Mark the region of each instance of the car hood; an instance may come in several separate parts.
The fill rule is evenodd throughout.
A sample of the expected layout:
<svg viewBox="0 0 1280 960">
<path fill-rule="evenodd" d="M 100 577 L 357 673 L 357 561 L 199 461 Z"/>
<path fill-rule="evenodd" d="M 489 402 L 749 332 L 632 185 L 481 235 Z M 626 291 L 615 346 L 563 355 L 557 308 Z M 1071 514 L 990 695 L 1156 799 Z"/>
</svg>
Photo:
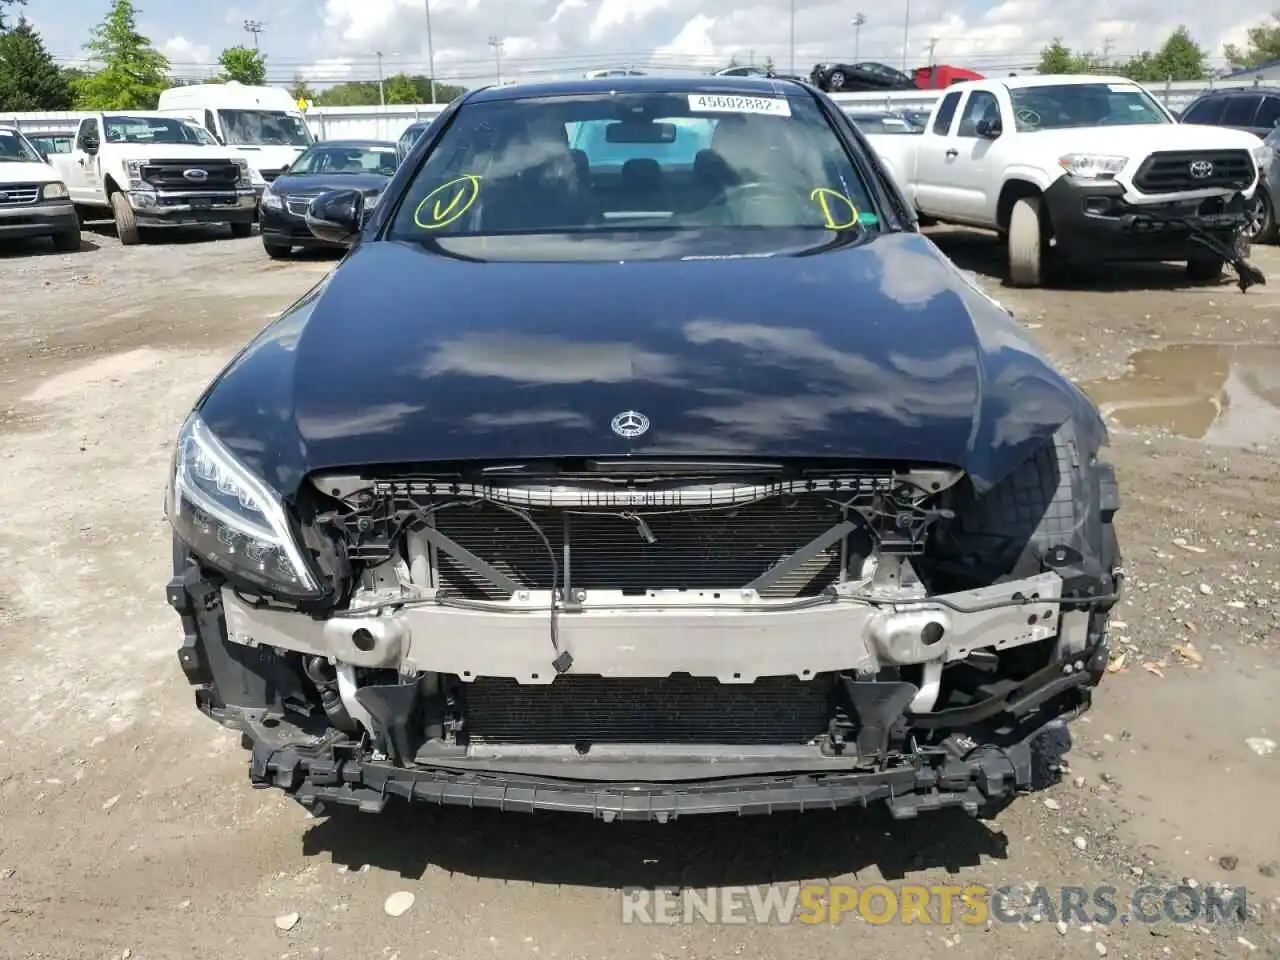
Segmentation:
<svg viewBox="0 0 1280 960">
<path fill-rule="evenodd" d="M 374 190 L 381 191 L 388 183 L 391 178 L 378 174 L 352 174 L 331 173 L 327 174 L 314 174 L 284 175 L 276 179 L 272 185 L 272 192 L 282 196 L 291 195 L 314 195 L 328 190 L 351 189 L 366 191 Z"/>
<path fill-rule="evenodd" d="M 1155 151 L 1253 149 L 1257 147 L 1257 138 L 1250 134 L 1224 127 L 1190 124 L 1170 123 L 1166 124 L 1115 124 L 1085 127 L 1040 130 L 1025 134 L 1028 144 L 1062 153 L 1081 152 L 1106 147 L 1108 153 L 1128 153 L 1136 161 Z"/>
<path fill-rule="evenodd" d="M 147 143 L 119 142 L 109 141 L 103 144 L 103 148 L 110 148 L 112 154 L 121 158 L 145 160 L 156 159 L 185 159 L 209 161 L 221 161 L 230 157 L 243 159 L 243 155 L 236 148 L 198 144 Z"/>
<path fill-rule="evenodd" d="M 248 466 L 287 496 L 312 471 L 352 466 L 471 459 L 595 456 L 862 457 L 925 461 L 964 467 L 980 490 L 1001 479 L 1068 419 L 1106 437 L 1095 409 L 1078 389 L 1054 370 L 1011 318 L 920 234 L 898 233 L 811 256 L 584 263 L 477 262 L 451 259 L 414 244 L 380 241 L 361 244 L 331 273 L 245 349 L 212 384 L 199 405 L 204 421 Z M 627 440 L 610 429 L 613 417 L 631 409 L 649 418 L 650 430 Z"/>
<path fill-rule="evenodd" d="M 0 162 L 0 191 L 6 184 L 29 183 L 44 183 L 56 180 L 58 175 L 55 169 L 49 164 L 38 162 Z"/>
</svg>

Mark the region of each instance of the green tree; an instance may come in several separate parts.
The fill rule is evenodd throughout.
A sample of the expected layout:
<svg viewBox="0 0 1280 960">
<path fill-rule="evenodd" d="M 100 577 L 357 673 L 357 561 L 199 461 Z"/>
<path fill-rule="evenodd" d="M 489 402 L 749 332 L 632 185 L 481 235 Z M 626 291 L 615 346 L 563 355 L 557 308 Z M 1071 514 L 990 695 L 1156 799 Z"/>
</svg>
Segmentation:
<svg viewBox="0 0 1280 960">
<path fill-rule="evenodd" d="M 259 51 L 240 45 L 225 48 L 219 56 L 218 61 L 222 68 L 224 80 L 235 81 L 248 85 L 260 86 L 266 83 L 266 58 Z"/>
<path fill-rule="evenodd" d="M 1196 44 L 1185 26 L 1179 26 L 1170 34 L 1157 52 L 1143 51 L 1115 69 L 1115 72 L 1141 82 L 1188 81 L 1205 79 L 1208 75 L 1206 63 L 1207 52 Z"/>
<path fill-rule="evenodd" d="M 84 78 L 77 86 L 77 105 L 83 109 L 155 109 L 160 92 L 168 86 L 166 75 L 169 65 L 168 60 L 151 46 L 151 40 L 137 31 L 138 12 L 131 0 L 112 0 L 112 5 L 104 21 L 95 27 L 85 49 L 90 53 L 90 60 L 102 65 L 100 69 Z"/>
<path fill-rule="evenodd" d="M 20 17 L 13 30 L 0 34 L 0 109 L 10 111 L 67 110 L 74 105 L 74 93 L 66 76 L 58 69 L 46 49 L 40 36 L 24 18 Z"/>
<path fill-rule="evenodd" d="M 301 73 L 295 73 L 293 80 L 290 86 L 290 91 L 295 101 L 306 100 L 316 101 L 317 96 Z"/>
<path fill-rule="evenodd" d="M 1076 54 L 1063 44 L 1060 38 L 1055 38 L 1050 45 L 1042 49 L 1037 71 L 1041 75 L 1082 74 L 1104 72 L 1104 67 L 1098 57 L 1091 53 Z"/>
<path fill-rule="evenodd" d="M 412 104 L 420 102 L 419 90 L 412 77 L 401 72 L 388 78 L 385 83 L 385 98 L 387 104 Z"/>
<path fill-rule="evenodd" d="M 1243 51 L 1234 44 L 1225 44 L 1223 52 L 1232 67 L 1238 70 L 1250 69 L 1280 59 L 1280 11 L 1275 11 L 1270 15 L 1269 20 L 1249 29 L 1247 33 L 1247 46 Z"/>
<path fill-rule="evenodd" d="M 6 22 L 4 17 L 5 9 L 8 7 L 18 5 L 25 5 L 26 0 L 0 0 L 0 31 L 6 30 Z"/>
</svg>

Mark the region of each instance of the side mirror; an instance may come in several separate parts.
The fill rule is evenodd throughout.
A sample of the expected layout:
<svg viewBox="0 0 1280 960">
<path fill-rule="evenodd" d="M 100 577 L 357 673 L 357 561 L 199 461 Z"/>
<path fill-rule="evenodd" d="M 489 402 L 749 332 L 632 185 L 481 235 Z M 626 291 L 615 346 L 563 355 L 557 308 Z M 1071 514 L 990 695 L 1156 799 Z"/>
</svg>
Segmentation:
<svg viewBox="0 0 1280 960">
<path fill-rule="evenodd" d="M 978 121 L 975 127 L 975 133 L 981 138 L 991 140 L 997 139 L 1001 136 L 1002 130 L 1001 124 L 999 120 L 992 120 L 984 118 Z"/>
<path fill-rule="evenodd" d="M 360 234 L 364 219 L 364 194 L 358 190 L 335 190 L 320 194 L 310 202 L 305 218 L 307 227 L 317 239 L 345 246 L 353 244 Z"/>
<path fill-rule="evenodd" d="M 100 144 L 100 140 L 95 136 L 86 136 L 82 141 L 82 149 L 87 153 L 94 154 L 99 150 Z"/>
</svg>

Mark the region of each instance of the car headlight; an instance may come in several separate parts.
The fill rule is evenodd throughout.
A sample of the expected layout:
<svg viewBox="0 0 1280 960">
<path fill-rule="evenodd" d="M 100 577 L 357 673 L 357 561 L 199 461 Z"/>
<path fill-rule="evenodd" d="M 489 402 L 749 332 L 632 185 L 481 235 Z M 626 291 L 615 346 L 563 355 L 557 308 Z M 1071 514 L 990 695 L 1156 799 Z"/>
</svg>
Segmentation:
<svg viewBox="0 0 1280 960">
<path fill-rule="evenodd" d="M 1104 180 L 1113 179 L 1125 166 L 1129 159 L 1125 156 L 1072 153 L 1059 158 L 1059 164 L 1068 175 L 1081 179 L 1096 180 Z"/>
<path fill-rule="evenodd" d="M 62 181 L 54 181 L 44 185 L 41 192 L 42 198 L 46 200 L 66 199 L 69 195 L 68 189 Z"/>
<path fill-rule="evenodd" d="M 181 429 L 174 459 L 173 477 L 166 493 L 166 514 L 176 533 L 200 559 L 230 575 L 262 587 L 274 594 L 298 598 L 315 597 L 321 590 L 295 540 L 282 502 L 277 494 L 239 462 L 194 412 Z"/>
<path fill-rule="evenodd" d="M 1253 155 L 1259 171 L 1265 173 L 1270 167 L 1275 157 L 1275 150 L 1268 144 L 1264 142 L 1253 149 Z"/>
<path fill-rule="evenodd" d="M 366 194 L 364 197 L 362 206 L 364 211 L 368 212 L 376 209 L 381 195 L 381 193 L 375 194 Z"/>
<path fill-rule="evenodd" d="M 131 188 L 139 188 L 143 187 L 142 168 L 146 165 L 146 160 L 125 160 L 124 164 Z"/>
<path fill-rule="evenodd" d="M 251 186 L 253 183 L 253 172 L 248 162 L 242 159 L 234 159 L 233 162 L 239 169 L 239 173 L 238 182 L 239 186 Z"/>
<path fill-rule="evenodd" d="M 283 208 L 283 201 L 281 197 L 273 191 L 272 185 L 268 184 L 263 191 L 260 202 L 261 206 L 269 209 L 278 210 Z"/>
</svg>

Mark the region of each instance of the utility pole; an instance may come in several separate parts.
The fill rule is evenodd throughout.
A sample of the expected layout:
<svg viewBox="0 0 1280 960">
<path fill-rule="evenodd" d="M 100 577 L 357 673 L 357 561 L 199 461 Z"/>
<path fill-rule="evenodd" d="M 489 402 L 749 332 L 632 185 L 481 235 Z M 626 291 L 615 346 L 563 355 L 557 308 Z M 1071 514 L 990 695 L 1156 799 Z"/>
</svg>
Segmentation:
<svg viewBox="0 0 1280 960">
<path fill-rule="evenodd" d="M 378 65 L 378 85 L 380 105 L 385 106 L 384 76 L 383 67 L 383 53 L 379 51 L 375 53 Z"/>
<path fill-rule="evenodd" d="M 851 22 L 855 30 L 855 42 L 854 51 L 855 55 L 854 59 L 856 63 L 860 58 L 860 31 L 867 19 L 865 13 L 859 12 L 854 15 Z"/>
<path fill-rule="evenodd" d="M 790 0 L 790 62 L 789 71 L 793 76 L 795 73 L 795 28 L 796 6 L 796 0 Z"/>
<path fill-rule="evenodd" d="M 902 70 L 905 74 L 908 69 L 908 50 L 910 19 L 910 0 L 906 0 L 904 20 L 904 29 L 902 51 Z"/>
<path fill-rule="evenodd" d="M 259 36 L 263 31 L 265 26 L 264 22 L 249 20 L 245 20 L 243 24 L 245 31 L 253 34 L 254 47 L 255 51 L 259 51 Z"/>
<path fill-rule="evenodd" d="M 1114 45 L 1113 37 L 1104 37 L 1103 44 L 1103 55 L 1102 59 L 1104 64 L 1109 64 L 1110 60 L 1110 53 Z"/>
<path fill-rule="evenodd" d="M 501 52 L 504 42 L 502 38 L 495 36 L 490 36 L 487 44 L 494 48 L 495 64 L 495 82 L 501 84 Z"/>
<path fill-rule="evenodd" d="M 430 82 L 431 103 L 436 103 L 436 83 L 434 65 L 434 57 L 431 12 L 431 0 L 425 0 L 426 26 L 426 33 Z"/>
<path fill-rule="evenodd" d="M 928 66 L 932 68 L 935 64 L 935 50 L 940 38 L 935 37 L 930 37 L 928 44 L 929 55 L 928 58 Z"/>
</svg>

